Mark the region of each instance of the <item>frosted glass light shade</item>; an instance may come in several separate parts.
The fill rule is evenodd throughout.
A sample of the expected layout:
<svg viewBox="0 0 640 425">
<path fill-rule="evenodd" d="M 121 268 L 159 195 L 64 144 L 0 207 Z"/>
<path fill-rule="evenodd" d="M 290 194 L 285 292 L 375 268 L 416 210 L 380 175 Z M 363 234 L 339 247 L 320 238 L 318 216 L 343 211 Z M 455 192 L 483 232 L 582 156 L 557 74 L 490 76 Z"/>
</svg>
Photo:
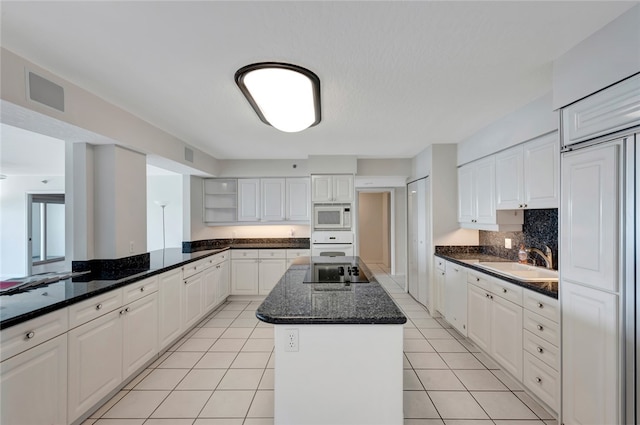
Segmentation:
<svg viewBox="0 0 640 425">
<path fill-rule="evenodd" d="M 262 121 L 284 132 L 298 132 L 315 125 L 320 122 L 320 102 L 319 79 L 314 73 L 304 68 L 289 64 L 275 63 L 258 63 L 241 68 L 236 74 L 235 79 L 239 87 Z"/>
</svg>

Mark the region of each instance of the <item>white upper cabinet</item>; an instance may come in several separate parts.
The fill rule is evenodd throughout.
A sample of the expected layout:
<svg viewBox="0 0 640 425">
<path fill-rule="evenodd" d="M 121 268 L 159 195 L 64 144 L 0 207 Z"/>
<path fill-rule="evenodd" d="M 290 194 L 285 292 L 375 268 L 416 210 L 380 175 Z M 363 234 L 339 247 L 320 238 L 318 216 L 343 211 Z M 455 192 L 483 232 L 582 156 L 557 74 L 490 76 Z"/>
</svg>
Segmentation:
<svg viewBox="0 0 640 425">
<path fill-rule="evenodd" d="M 563 146 L 567 146 L 604 135 L 609 134 L 629 128 L 640 125 L 640 75 L 636 75 L 607 89 L 592 95 L 567 107 L 562 109 L 562 128 Z"/>
<path fill-rule="evenodd" d="M 312 175 L 312 202 L 335 202 L 348 203 L 353 202 L 354 196 L 354 179 L 353 175 L 343 174 L 345 175 Z"/>
<path fill-rule="evenodd" d="M 311 217 L 310 210 L 310 182 L 309 178 L 287 178 L 285 182 L 286 200 L 286 204 L 285 219 L 288 221 L 304 221 L 309 222 Z"/>
<path fill-rule="evenodd" d="M 495 192 L 496 184 L 495 157 L 491 156 L 465 165 L 458 169 L 458 220 L 462 228 L 499 231 L 522 231 L 523 215 L 521 211 L 496 211 Z"/>
<path fill-rule="evenodd" d="M 557 134 L 552 134 L 508 149 L 495 155 L 496 177 L 496 209 L 500 210 L 554 208 L 558 208 L 559 178 L 559 150 Z"/>
<path fill-rule="evenodd" d="M 259 221 L 283 221 L 285 218 L 285 178 L 266 178 L 264 179 L 260 179 L 260 192 L 261 204 Z"/>
<path fill-rule="evenodd" d="M 258 178 L 236 179 L 205 179 L 205 222 L 209 225 L 226 225 L 236 223 L 285 222 L 292 221 L 309 223 L 310 219 L 310 179 L 303 177 L 297 178 Z"/>
<path fill-rule="evenodd" d="M 238 213 L 237 220 L 243 222 L 259 221 L 261 209 L 260 198 L 260 179 L 238 179 Z"/>
</svg>

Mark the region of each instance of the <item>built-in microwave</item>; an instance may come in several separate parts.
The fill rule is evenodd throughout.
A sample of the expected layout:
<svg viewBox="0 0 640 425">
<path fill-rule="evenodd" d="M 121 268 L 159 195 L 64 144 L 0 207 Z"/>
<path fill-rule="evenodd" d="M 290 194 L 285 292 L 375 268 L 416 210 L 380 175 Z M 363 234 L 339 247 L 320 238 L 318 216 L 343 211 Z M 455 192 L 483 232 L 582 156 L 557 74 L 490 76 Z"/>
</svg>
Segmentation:
<svg viewBox="0 0 640 425">
<path fill-rule="evenodd" d="M 315 204 L 313 213 L 314 219 L 314 230 L 351 230 L 351 204 Z"/>
</svg>

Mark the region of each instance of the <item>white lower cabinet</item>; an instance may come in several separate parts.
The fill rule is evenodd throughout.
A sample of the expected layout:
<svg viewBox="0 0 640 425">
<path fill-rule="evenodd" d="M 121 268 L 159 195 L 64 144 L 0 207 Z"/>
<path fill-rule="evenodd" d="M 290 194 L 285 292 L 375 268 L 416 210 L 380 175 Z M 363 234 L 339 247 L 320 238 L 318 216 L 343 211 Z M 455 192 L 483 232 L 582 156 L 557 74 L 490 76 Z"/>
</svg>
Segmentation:
<svg viewBox="0 0 640 425">
<path fill-rule="evenodd" d="M 491 318 L 491 347 L 490 354 L 499 362 L 501 366 L 515 377 L 522 381 L 523 347 L 523 330 L 522 326 L 523 320 L 523 314 L 522 307 L 503 299 L 495 295 L 492 299 Z"/>
<path fill-rule="evenodd" d="M 231 263 L 231 295 L 257 295 L 258 291 L 259 271 L 259 264 L 257 258 L 245 259 L 238 259 L 232 258 Z"/>
<path fill-rule="evenodd" d="M 288 250 L 282 249 L 264 250 L 241 249 L 237 250 L 232 250 L 231 259 L 231 295 L 267 295 L 282 277 L 286 271 L 288 262 L 287 255 Z M 291 257 L 298 257 L 301 252 L 292 250 Z M 308 254 L 308 250 L 304 250 Z"/>
<path fill-rule="evenodd" d="M 73 422 L 116 388 L 123 381 L 122 368 L 123 328 L 121 310 L 115 310 L 69 331 L 68 338 L 68 421 Z"/>
<path fill-rule="evenodd" d="M 196 324 L 203 315 L 204 309 L 204 301 L 203 297 L 204 287 L 204 273 L 198 273 L 184 280 L 184 286 L 182 325 L 182 329 L 186 329 Z"/>
<path fill-rule="evenodd" d="M 175 269 L 159 275 L 158 306 L 158 329 L 159 349 L 160 351 L 166 348 L 181 335 L 183 330 L 182 323 L 182 315 L 183 301 L 182 303 L 183 287 L 182 274 L 180 269 Z"/>
<path fill-rule="evenodd" d="M 159 349 L 158 344 L 158 295 L 157 292 L 146 296 L 125 306 L 123 318 L 123 379 L 134 373 L 143 366 L 147 362 L 157 355 Z"/>
<path fill-rule="evenodd" d="M 27 350 L 0 363 L 0 385 L 1 389 L 0 416 L 0 424 L 57 425 L 64 425 L 68 423 L 67 418 L 67 334 L 65 333 Z"/>
<path fill-rule="evenodd" d="M 507 300 L 494 293 L 474 284 L 469 284 L 468 289 L 468 336 L 480 348 L 484 350 L 506 370 L 518 379 L 522 380 L 522 360 L 523 350 L 522 346 L 523 332 L 522 326 L 523 322 L 523 314 L 522 307 Z"/>
<path fill-rule="evenodd" d="M 455 329 L 463 335 L 467 337 L 467 296 L 466 269 L 458 264 L 446 261 L 445 292 L 445 318 Z"/>
</svg>

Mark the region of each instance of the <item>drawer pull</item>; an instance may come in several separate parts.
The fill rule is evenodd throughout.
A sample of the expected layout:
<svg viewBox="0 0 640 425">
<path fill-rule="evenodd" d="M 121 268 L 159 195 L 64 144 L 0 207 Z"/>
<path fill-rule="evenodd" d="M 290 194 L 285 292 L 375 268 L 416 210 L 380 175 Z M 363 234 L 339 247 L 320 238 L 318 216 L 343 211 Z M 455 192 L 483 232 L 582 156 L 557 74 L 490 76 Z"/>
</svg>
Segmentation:
<svg viewBox="0 0 640 425">
<path fill-rule="evenodd" d="M 479 282 L 480 280 L 480 278 L 476 277 L 476 281 Z"/>
<path fill-rule="evenodd" d="M 537 304 L 538 308 L 542 309 L 544 306 L 542 303 L 538 302 Z"/>
<path fill-rule="evenodd" d="M 543 326 L 538 324 L 537 327 L 537 328 L 539 331 L 543 331 L 544 329 L 544 327 Z"/>
<path fill-rule="evenodd" d="M 145 287 L 144 286 L 140 288 L 140 292 L 144 292 L 145 291 Z"/>
<path fill-rule="evenodd" d="M 541 383 L 542 382 L 542 378 L 538 377 L 536 377 L 535 380 L 537 383 Z"/>
<path fill-rule="evenodd" d="M 544 352 L 543 348 L 538 346 L 537 348 L 537 352 L 541 354 Z"/>
<path fill-rule="evenodd" d="M 120 315 L 124 315 L 125 314 L 125 310 L 121 310 L 119 313 Z"/>
<path fill-rule="evenodd" d="M 130 309 L 128 306 L 125 310 L 125 312 L 129 312 L 130 310 Z"/>
<path fill-rule="evenodd" d="M 25 337 L 27 338 L 25 339 L 31 339 L 35 336 L 35 332 L 33 331 L 29 331 L 31 332 L 26 333 Z"/>
<path fill-rule="evenodd" d="M 507 293 L 507 289 L 505 288 L 503 288 L 503 293 Z"/>
<path fill-rule="evenodd" d="M 96 306 L 96 310 L 101 310 L 103 306 L 101 303 L 97 305 Z"/>
</svg>

